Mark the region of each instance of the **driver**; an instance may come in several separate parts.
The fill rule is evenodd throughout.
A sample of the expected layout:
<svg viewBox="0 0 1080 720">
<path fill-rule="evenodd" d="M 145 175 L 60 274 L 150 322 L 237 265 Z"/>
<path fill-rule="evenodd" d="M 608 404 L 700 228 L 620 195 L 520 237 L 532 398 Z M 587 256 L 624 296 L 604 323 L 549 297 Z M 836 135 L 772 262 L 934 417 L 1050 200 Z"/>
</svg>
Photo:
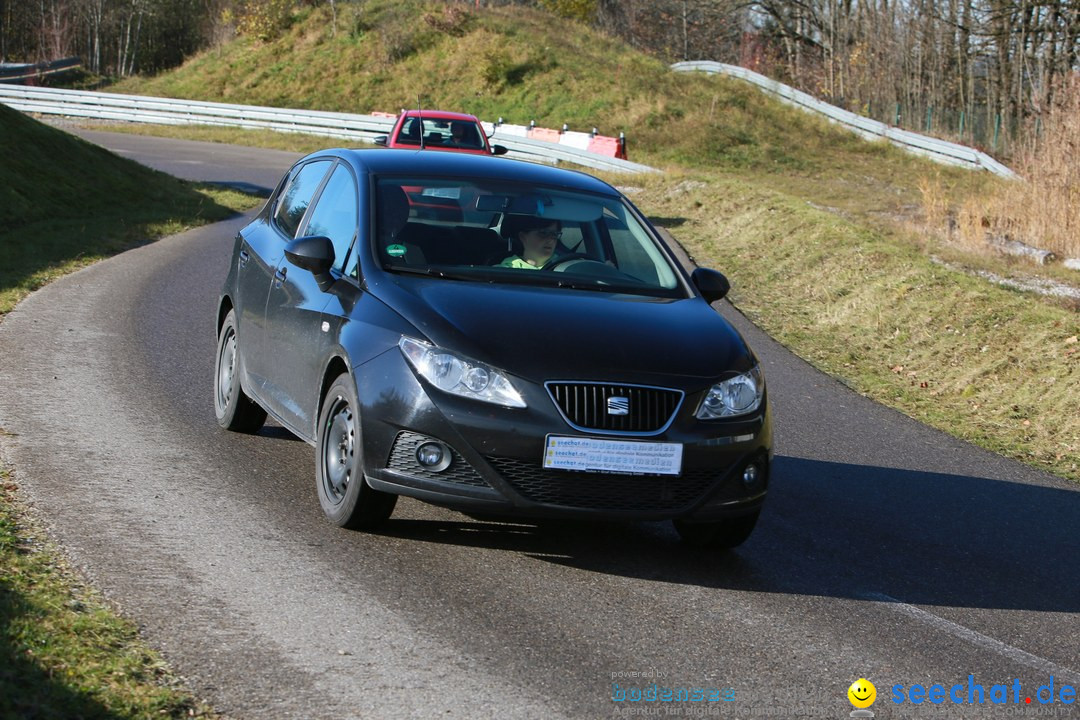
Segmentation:
<svg viewBox="0 0 1080 720">
<path fill-rule="evenodd" d="M 536 216 L 516 215 L 507 215 L 502 224 L 502 233 L 510 245 L 514 253 L 500 262 L 497 266 L 526 269 L 541 269 L 553 256 L 562 234 L 560 221 Z"/>
</svg>

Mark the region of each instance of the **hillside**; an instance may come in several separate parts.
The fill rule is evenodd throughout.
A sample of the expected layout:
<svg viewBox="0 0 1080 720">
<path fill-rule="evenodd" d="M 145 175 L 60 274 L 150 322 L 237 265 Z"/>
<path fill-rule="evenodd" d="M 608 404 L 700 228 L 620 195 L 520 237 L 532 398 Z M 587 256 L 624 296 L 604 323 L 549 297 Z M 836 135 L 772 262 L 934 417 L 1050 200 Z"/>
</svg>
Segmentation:
<svg viewBox="0 0 1080 720">
<path fill-rule="evenodd" d="M 4 172 L 0 174 L 0 203 L 8 219 L 0 233 L 0 247 L 4 260 L 0 264 L 0 316 L 12 308 L 19 298 L 59 274 L 109 254 L 190 225 L 222 218 L 234 211 L 196 187 L 122 158 L 65 132 L 42 124 L 0 103 L 0 154 L 4 159 Z"/>
<path fill-rule="evenodd" d="M 802 112 L 779 105 L 744 83 L 671 72 L 663 63 L 584 26 L 522 7 L 470 9 L 445 3 L 376 1 L 340 4 L 336 22 L 328 7 L 304 8 L 278 38 L 268 41 L 243 37 L 190 59 L 179 69 L 155 78 L 125 80 L 112 90 L 263 105 L 356 112 L 389 111 L 415 106 L 419 97 L 425 107 L 462 110 L 492 121 L 502 116 L 507 122 L 587 130 L 595 126 L 605 135 L 627 134 L 634 159 L 705 167 L 750 168 L 813 172 L 822 168 L 822 146 L 848 160 L 879 156 L 883 151 Z"/>
<path fill-rule="evenodd" d="M 520 6 L 473 9 L 467 5 L 406 0 L 372 0 L 362 3 L 339 3 L 335 21 L 329 6 L 307 7 L 295 13 L 281 35 L 269 41 L 243 36 L 193 57 L 176 70 L 151 78 L 131 78 L 111 87 L 111 91 L 250 104 L 356 112 L 392 111 L 416 105 L 418 96 L 425 107 L 466 111 L 485 119 L 555 128 L 590 129 L 609 135 L 626 134 L 631 159 L 660 167 L 719 171 L 872 220 L 917 214 L 922 201 L 919 183 L 930 174 L 952 193 L 958 186 L 968 192 L 996 181 L 990 176 L 935 165 L 883 143 L 869 143 L 819 118 L 775 101 L 748 84 L 726 78 L 673 72 L 654 58 L 580 24 Z"/>
<path fill-rule="evenodd" d="M 84 218 L 116 209 L 119 202 L 136 206 L 148 198 L 164 197 L 171 193 L 192 191 L 171 177 L 119 157 L 98 146 L 83 141 L 73 135 L 32 120 L 0 103 L 0 153 L 4 158 L 4 172 L 0 174 L 0 200 L 8 218 L 5 231 L 16 230 L 27 224 L 48 219 L 54 221 L 66 218 Z"/>
</svg>

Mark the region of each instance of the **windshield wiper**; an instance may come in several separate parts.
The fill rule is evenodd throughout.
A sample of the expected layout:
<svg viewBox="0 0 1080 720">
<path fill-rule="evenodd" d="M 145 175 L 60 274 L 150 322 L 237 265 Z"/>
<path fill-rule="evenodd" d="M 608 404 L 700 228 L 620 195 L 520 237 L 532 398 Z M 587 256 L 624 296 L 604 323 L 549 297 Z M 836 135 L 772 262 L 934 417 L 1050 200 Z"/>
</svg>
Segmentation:
<svg viewBox="0 0 1080 720">
<path fill-rule="evenodd" d="M 538 273 L 534 271 L 518 271 L 511 275 L 500 275 L 492 281 L 498 284 L 530 285 L 545 287 L 556 287 L 566 289 L 606 292 L 612 292 L 612 286 L 591 280 L 587 282 L 575 281 L 567 279 L 560 274 L 550 273 Z"/>
<path fill-rule="evenodd" d="M 407 274 L 496 285 L 529 285 L 541 287 L 549 287 L 615 294 L 628 294 L 667 297 L 667 293 L 646 286 L 609 283 L 590 279 L 584 282 L 570 279 L 560 273 L 540 273 L 532 271 L 494 272 L 486 273 L 482 271 L 488 268 L 469 268 L 469 272 L 454 271 L 428 266 L 413 266 L 384 264 L 383 268 L 389 271 Z"/>
<path fill-rule="evenodd" d="M 428 266 L 421 267 L 398 265 L 383 265 L 384 269 L 391 271 L 446 279 L 461 280 L 476 280 L 474 276 L 466 273 L 452 272 Z"/>
</svg>

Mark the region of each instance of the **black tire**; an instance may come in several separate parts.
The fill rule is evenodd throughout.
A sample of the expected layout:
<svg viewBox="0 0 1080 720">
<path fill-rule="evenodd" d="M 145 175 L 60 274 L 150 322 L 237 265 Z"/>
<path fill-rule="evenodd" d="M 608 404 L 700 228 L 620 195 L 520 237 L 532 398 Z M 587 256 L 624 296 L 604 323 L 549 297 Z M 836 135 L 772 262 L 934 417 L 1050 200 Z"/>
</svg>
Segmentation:
<svg viewBox="0 0 1080 720">
<path fill-rule="evenodd" d="M 348 374 L 342 374 L 333 383 L 325 396 L 320 414 L 316 447 L 316 484 L 320 504 L 326 517 L 338 526 L 353 529 L 371 529 L 385 522 L 393 512 L 398 495 L 374 490 L 363 477 L 362 448 L 358 412 L 359 405 L 353 380 Z"/>
<path fill-rule="evenodd" d="M 750 514 L 717 522 L 694 523 L 678 520 L 673 520 L 673 525 L 684 543 L 693 547 L 716 549 L 732 549 L 744 543 L 751 536 L 759 517 L 761 511 L 756 511 Z"/>
<path fill-rule="evenodd" d="M 247 396 L 242 389 L 238 372 L 239 356 L 237 345 L 236 316 L 235 311 L 230 310 L 223 323 L 219 332 L 215 368 L 215 415 L 220 426 L 231 431 L 251 433 L 262 427 L 267 417 L 267 412 Z"/>
</svg>

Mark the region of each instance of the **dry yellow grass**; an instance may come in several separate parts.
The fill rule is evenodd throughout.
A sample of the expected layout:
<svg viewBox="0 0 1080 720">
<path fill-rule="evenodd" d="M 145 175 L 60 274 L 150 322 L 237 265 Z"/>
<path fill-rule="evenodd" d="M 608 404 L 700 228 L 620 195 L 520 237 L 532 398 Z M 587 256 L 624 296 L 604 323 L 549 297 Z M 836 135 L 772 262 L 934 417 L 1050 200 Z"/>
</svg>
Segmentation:
<svg viewBox="0 0 1080 720">
<path fill-rule="evenodd" d="M 1018 156 L 1017 169 L 1025 181 L 1002 184 L 996 191 L 985 196 L 968 198 L 955 212 L 955 220 L 950 237 L 956 244 L 969 249 L 985 249 L 990 239 L 1012 240 L 1055 253 L 1058 258 L 1080 258 L 1080 155 L 1080 77 L 1061 87 L 1054 106 L 1049 108 L 1038 133 L 1030 133 L 1031 140 Z M 922 186 L 924 212 L 930 227 L 941 227 L 943 195 L 939 184 L 929 180 Z"/>
</svg>

